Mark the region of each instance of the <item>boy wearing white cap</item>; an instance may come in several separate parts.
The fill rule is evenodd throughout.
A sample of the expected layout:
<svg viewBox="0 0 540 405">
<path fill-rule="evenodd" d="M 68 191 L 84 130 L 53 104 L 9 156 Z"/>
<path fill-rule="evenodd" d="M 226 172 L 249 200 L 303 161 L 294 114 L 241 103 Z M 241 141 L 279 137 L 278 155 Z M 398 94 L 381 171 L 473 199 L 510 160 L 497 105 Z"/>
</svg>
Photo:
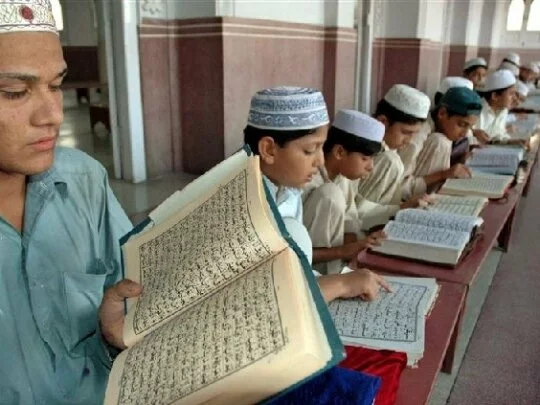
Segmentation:
<svg viewBox="0 0 540 405">
<path fill-rule="evenodd" d="M 516 78 L 510 71 L 503 69 L 492 73 L 487 77 L 486 82 L 481 92 L 483 109 L 477 124 L 476 128 L 483 130 L 490 137 L 490 142 L 494 142 L 525 145 L 526 141 L 520 139 L 512 140 L 510 136 L 507 132 L 506 126 L 508 111 L 515 99 L 515 94 Z M 473 138 L 470 142 L 475 142 Z"/>
<path fill-rule="evenodd" d="M 475 124 L 482 109 L 481 99 L 474 90 L 464 87 L 456 87 L 448 90 L 441 99 L 435 109 L 430 113 L 435 130 L 428 136 L 423 148 L 416 159 L 413 173 L 409 182 L 414 185 L 413 190 L 418 193 L 433 192 L 434 188 L 448 178 L 468 178 L 471 174 L 467 167 L 459 163 L 451 166 L 452 147 L 454 143 L 466 138 L 471 128 Z"/>
<path fill-rule="evenodd" d="M 0 293 L 0 402 L 4 404 L 22 404 L 89 405 L 102 403 L 111 363 L 111 353 L 106 343 L 123 348 L 122 331 L 125 297 L 133 297 L 140 293 L 140 286 L 126 280 L 115 285 L 104 296 L 103 290 L 121 279 L 121 254 L 118 239 L 131 229 L 131 225 L 109 187 L 106 170 L 97 162 L 83 153 L 73 149 L 55 148 L 63 113 L 61 83 L 67 71 L 49 0 L 0 0 Z"/>
<path fill-rule="evenodd" d="M 303 224 L 303 212 L 301 191 L 319 172 L 319 168 L 324 164 L 323 145 L 327 138 L 329 119 L 325 101 L 321 93 L 315 89 L 295 87 L 277 87 L 257 92 L 252 98 L 247 125 L 244 131 L 244 141 L 260 159 L 260 165 L 264 180 L 291 235 L 310 261 L 312 257 L 312 243 L 306 228 Z M 337 298 L 358 297 L 370 300 L 376 297 L 381 286 L 389 288 L 383 278 L 366 269 L 356 269 L 352 273 L 324 275 L 317 278 L 323 295 L 328 302 Z"/>
<path fill-rule="evenodd" d="M 510 108 L 511 110 L 519 107 L 519 105 L 525 101 L 528 95 L 529 91 L 529 87 L 525 83 L 520 80 L 517 80 L 515 88 L 515 97 Z M 525 114 L 513 113 L 509 113 L 506 120 L 506 126 L 508 134 L 514 134 L 517 129 L 515 125 L 512 125 L 521 117 L 525 118 L 528 116 Z"/>
<path fill-rule="evenodd" d="M 488 65 L 485 59 L 480 57 L 477 57 L 466 61 L 463 70 L 463 76 L 473 82 L 474 88 L 479 87 L 484 81 L 487 74 Z"/>
<path fill-rule="evenodd" d="M 434 142 L 434 138 L 430 138 L 429 144 L 426 148 L 426 142 L 429 134 L 436 132 L 437 126 L 432 113 L 426 123 L 427 129 L 416 135 L 413 139 L 406 147 L 399 151 L 405 167 L 405 173 L 402 188 L 402 199 L 408 199 L 423 195 L 434 184 L 440 181 L 439 177 L 444 176 L 444 178 L 467 177 L 468 171 L 460 164 L 446 164 L 446 159 L 451 160 L 456 154 L 460 155 L 468 151 L 468 143 L 466 137 L 453 140 L 449 152 L 445 141 L 443 147 L 438 142 Z M 473 83 L 467 79 L 459 77 L 446 77 L 441 83 L 438 90 L 435 95 L 435 105 L 438 106 L 441 100 L 450 89 L 459 88 L 464 88 L 470 91 L 473 91 Z M 419 160 L 419 155 L 422 150 L 425 154 L 425 151 L 430 150 L 433 156 L 428 159 L 423 158 Z M 438 177 L 433 175 L 424 179 L 424 174 L 421 175 L 417 173 L 433 174 L 440 172 Z M 449 157 L 445 156 L 449 153 Z"/>
<path fill-rule="evenodd" d="M 378 104 L 374 117 L 385 125 L 385 135 L 383 139 L 383 151 L 375 157 L 372 174 L 366 179 L 358 181 L 358 193 L 356 197 L 356 203 L 359 217 L 362 223 L 362 229 L 366 230 L 385 223 L 402 208 L 413 208 L 422 203 L 418 198 L 405 202 L 401 202 L 401 185 L 404 174 L 404 165 L 397 151 L 406 146 L 416 134 L 420 131 L 428 116 L 430 104 L 429 97 L 418 90 L 406 85 L 399 84 L 393 86 Z"/>
<path fill-rule="evenodd" d="M 520 56 L 516 53 L 511 52 L 504 57 L 500 65 L 498 70 L 503 70 L 505 69 L 510 71 L 517 78 L 520 72 L 520 67 L 521 63 Z"/>
<path fill-rule="evenodd" d="M 531 90 L 536 89 L 535 82 L 537 78 L 540 73 L 540 69 L 537 63 L 531 62 L 528 64 L 520 67 L 519 79 Z"/>
<path fill-rule="evenodd" d="M 304 223 L 307 228 L 313 243 L 313 267 L 323 274 L 335 274 L 341 272 L 344 262 L 350 261 L 362 250 L 378 244 L 382 233 L 374 234 L 366 239 L 358 240 L 360 225 L 355 203 L 356 189 L 354 181 L 368 176 L 373 168 L 373 156 L 380 152 L 385 129 L 383 124 L 368 115 L 352 110 L 340 110 L 328 132 L 328 137 L 323 147 L 325 162 L 303 192 Z"/>
</svg>

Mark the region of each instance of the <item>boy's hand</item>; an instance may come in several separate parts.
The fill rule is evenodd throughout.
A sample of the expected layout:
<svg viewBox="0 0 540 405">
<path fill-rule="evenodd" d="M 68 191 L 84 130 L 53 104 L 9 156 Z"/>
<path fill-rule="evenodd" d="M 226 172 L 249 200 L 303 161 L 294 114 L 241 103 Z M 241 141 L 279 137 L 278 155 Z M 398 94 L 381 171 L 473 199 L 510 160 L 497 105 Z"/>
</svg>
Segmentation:
<svg viewBox="0 0 540 405">
<path fill-rule="evenodd" d="M 485 144 L 489 142 L 490 138 L 488 134 L 484 131 L 480 129 L 474 129 L 473 132 L 474 137 L 478 140 L 480 144 Z"/>
<path fill-rule="evenodd" d="M 342 260 L 347 261 L 351 260 L 357 256 L 360 251 L 378 246 L 380 246 L 382 242 L 386 237 L 383 231 L 378 231 L 370 234 L 367 238 L 354 242 L 350 243 L 346 243 L 342 248 L 342 254 L 341 256 Z"/>
<path fill-rule="evenodd" d="M 377 298 L 380 290 L 382 288 L 389 292 L 392 292 L 391 288 L 384 278 L 365 268 L 359 268 L 352 272 L 345 274 L 341 274 L 342 282 L 344 286 L 342 294 L 339 298 L 353 298 L 358 297 L 365 301 L 371 301 Z"/>
<path fill-rule="evenodd" d="M 472 174 L 471 170 L 466 166 L 462 164 L 458 163 L 459 164 L 456 164 L 446 171 L 446 177 L 449 178 L 470 178 Z"/>
<path fill-rule="evenodd" d="M 420 197 L 415 197 L 407 201 L 400 204 L 400 209 L 415 208 L 424 208 L 434 203 L 433 199 L 430 195 L 426 194 Z"/>
</svg>

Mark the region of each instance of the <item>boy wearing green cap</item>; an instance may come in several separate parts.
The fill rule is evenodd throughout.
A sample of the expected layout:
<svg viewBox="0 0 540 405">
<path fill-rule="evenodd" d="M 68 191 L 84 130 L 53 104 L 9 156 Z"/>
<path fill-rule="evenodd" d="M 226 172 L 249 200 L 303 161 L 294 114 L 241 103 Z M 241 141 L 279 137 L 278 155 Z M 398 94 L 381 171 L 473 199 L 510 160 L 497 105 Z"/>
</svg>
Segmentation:
<svg viewBox="0 0 540 405">
<path fill-rule="evenodd" d="M 423 193 L 431 191 L 436 185 L 449 178 L 468 178 L 471 174 L 470 170 L 465 166 L 459 163 L 451 166 L 452 144 L 465 138 L 477 121 L 482 109 L 481 99 L 475 91 L 465 87 L 456 87 L 448 90 L 442 98 L 437 106 L 430 114 L 434 124 L 434 131 L 427 138 L 421 151 L 416 159 L 412 180 L 416 185 L 415 189 Z"/>
</svg>

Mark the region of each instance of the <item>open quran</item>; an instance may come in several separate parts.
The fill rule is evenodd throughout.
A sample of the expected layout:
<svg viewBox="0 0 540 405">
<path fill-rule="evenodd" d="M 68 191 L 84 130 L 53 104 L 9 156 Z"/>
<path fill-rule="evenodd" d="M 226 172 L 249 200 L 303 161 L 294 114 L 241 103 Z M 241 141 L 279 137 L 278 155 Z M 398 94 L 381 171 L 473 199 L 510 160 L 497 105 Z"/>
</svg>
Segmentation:
<svg viewBox="0 0 540 405">
<path fill-rule="evenodd" d="M 437 297 L 439 287 L 435 279 L 425 278 L 399 277 L 385 277 L 392 288 L 392 293 L 381 291 L 377 300 L 366 302 L 359 299 L 338 299 L 328 305 L 342 341 L 347 345 L 358 346 L 378 350 L 391 350 L 407 353 L 408 366 L 415 366 L 423 356 L 425 343 L 425 321 Z"/>
<path fill-rule="evenodd" d="M 473 171 L 472 177 L 463 179 L 447 179 L 439 191 L 440 194 L 467 196 L 479 196 L 494 199 L 503 198 L 507 191 L 514 180 L 514 176 L 481 173 L 476 171 Z"/>
<path fill-rule="evenodd" d="M 489 146 L 482 148 L 478 148 L 473 151 L 472 157 L 468 160 L 467 164 L 471 169 L 486 173 L 506 175 L 515 175 L 518 169 L 519 164 L 524 158 L 524 149 L 520 147 L 516 147 L 510 146 L 506 147 L 502 146 Z"/>
<path fill-rule="evenodd" d="M 428 211 L 420 209 L 406 209 L 398 212 L 394 220 L 389 222 L 384 228 L 387 238 L 381 245 L 373 248 L 373 252 L 445 265 L 454 266 L 458 263 L 477 234 L 479 230 L 483 225 L 483 219 L 479 217 L 451 214 L 433 211 Z"/>
<path fill-rule="evenodd" d="M 128 300 L 123 334 L 127 348 L 114 361 L 107 388 L 105 404 L 123 405 L 218 404 L 250 404 L 265 400 L 322 372 L 343 358 L 343 348 L 310 268 L 286 232 L 272 199 L 267 200 L 258 160 L 242 150 L 169 198 L 144 221 L 122 240 L 125 277 L 143 284 L 144 290 L 140 297 Z"/>
<path fill-rule="evenodd" d="M 471 216 L 479 216 L 482 211 L 488 203 L 488 199 L 484 197 L 472 196 L 456 196 L 437 194 L 431 195 L 434 203 L 425 207 L 426 210 L 452 214 Z"/>
</svg>

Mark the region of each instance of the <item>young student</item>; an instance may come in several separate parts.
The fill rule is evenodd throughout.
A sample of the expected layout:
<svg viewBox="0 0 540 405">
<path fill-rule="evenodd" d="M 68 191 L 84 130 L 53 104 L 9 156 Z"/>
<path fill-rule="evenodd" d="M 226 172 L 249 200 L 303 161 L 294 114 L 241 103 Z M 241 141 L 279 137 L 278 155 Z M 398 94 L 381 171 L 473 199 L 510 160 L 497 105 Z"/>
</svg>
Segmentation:
<svg viewBox="0 0 540 405">
<path fill-rule="evenodd" d="M 110 189 L 106 171 L 101 164 L 80 151 L 55 147 L 63 117 L 63 109 L 61 85 L 67 69 L 49 0 L 0 0 L 0 166 L 0 373 L 0 404 L 102 405 L 112 361 L 108 344 L 123 349 L 122 330 L 124 311 L 124 298 L 139 295 L 141 287 L 127 280 L 117 283 L 121 276 L 121 257 L 119 238 L 131 229 L 131 224 Z"/>
<path fill-rule="evenodd" d="M 368 115 L 352 110 L 341 110 L 337 114 L 333 123 L 328 132 L 328 137 L 323 146 L 324 158 L 324 165 L 320 166 L 317 173 L 303 191 L 303 220 L 313 243 L 313 258 L 314 268 L 322 274 L 335 274 L 341 272 L 344 262 L 349 262 L 363 249 L 379 244 L 380 233 L 358 240 L 361 228 L 355 203 L 356 189 L 354 181 L 368 176 L 373 168 L 373 156 L 380 152 L 385 129 L 383 124 Z"/>
<path fill-rule="evenodd" d="M 429 178 L 428 181 L 431 184 L 426 184 L 423 177 L 417 177 L 414 173 L 417 167 L 417 162 L 418 156 L 424 147 L 429 134 L 435 132 L 436 126 L 431 115 L 426 122 L 427 129 L 416 135 L 410 143 L 406 147 L 399 151 L 401 157 L 405 168 L 404 178 L 401 191 L 402 195 L 402 199 L 406 200 L 426 193 L 429 187 L 440 180 Z M 462 155 L 468 152 L 468 140 L 465 138 L 453 142 L 451 146 L 451 161 L 452 171 L 445 174 L 450 177 L 463 177 L 465 174 L 461 165 L 457 164 L 460 160 L 458 155 Z M 471 81 L 467 79 L 459 77 L 446 77 L 441 83 L 438 90 L 435 95 L 436 107 L 440 102 L 441 98 L 446 94 L 449 89 L 462 87 L 473 91 L 473 85 Z"/>
<path fill-rule="evenodd" d="M 516 79 L 512 72 L 504 69 L 490 73 L 487 77 L 486 82 L 481 92 L 483 109 L 479 119 L 477 123 L 476 128 L 484 131 L 489 136 L 490 142 L 500 143 L 525 145 L 527 141 L 518 139 L 511 139 L 506 129 L 506 122 L 509 110 L 514 102 Z M 469 141 L 474 142 L 474 137 Z"/>
<path fill-rule="evenodd" d="M 504 57 L 498 69 L 499 70 L 503 70 L 505 69 L 510 71 L 516 78 L 519 76 L 521 63 L 520 56 L 516 53 L 511 52 Z"/>
<path fill-rule="evenodd" d="M 488 64 L 484 58 L 478 57 L 466 61 L 463 70 L 463 77 L 469 79 L 473 84 L 475 89 L 482 85 L 484 81 L 487 74 Z"/>
<path fill-rule="evenodd" d="M 327 137 L 329 119 L 325 101 L 321 93 L 315 89 L 295 87 L 277 87 L 257 92 L 252 99 L 246 127 L 244 131 L 244 140 L 254 153 L 260 156 L 260 164 L 264 180 L 270 191 L 284 220 L 288 230 L 309 259 L 312 255 L 312 244 L 306 229 L 302 223 L 303 217 L 302 208 L 301 189 L 310 182 L 324 163 L 323 146 Z M 327 302 L 340 298 L 354 297 L 358 296 L 363 299 L 370 300 L 376 297 L 381 287 L 389 289 L 383 278 L 366 269 L 357 269 L 351 273 L 324 275 L 317 278 L 323 295 Z"/>
<path fill-rule="evenodd" d="M 536 79 L 540 73 L 540 69 L 537 63 L 531 62 L 525 66 L 521 66 L 519 76 L 519 80 L 523 82 L 527 86 L 529 90 L 533 90 L 536 88 L 535 83 Z"/>
<path fill-rule="evenodd" d="M 471 174 L 470 170 L 462 164 L 451 165 L 451 157 L 453 144 L 467 137 L 470 130 L 476 123 L 482 109 L 481 99 L 476 92 L 466 87 L 456 87 L 448 90 L 441 99 L 439 103 L 431 113 L 434 126 L 434 131 L 428 136 L 423 148 L 416 160 L 411 182 L 420 184 L 424 187 L 417 186 L 422 193 L 434 191 L 435 187 L 448 178 L 468 178 Z"/>
<path fill-rule="evenodd" d="M 374 117 L 385 125 L 385 134 L 383 140 L 383 151 L 375 157 L 372 174 L 366 179 L 358 181 L 358 192 L 356 198 L 356 205 L 363 230 L 368 230 L 376 226 L 386 223 L 399 209 L 415 207 L 425 202 L 423 197 L 420 199 L 416 198 L 405 202 L 401 202 L 401 185 L 404 173 L 404 165 L 397 151 L 407 145 L 410 141 L 422 128 L 428 116 L 430 105 L 429 97 L 418 90 L 406 85 L 399 84 L 392 87 L 377 105 Z"/>
<path fill-rule="evenodd" d="M 511 105 L 510 109 L 514 109 L 519 107 L 519 105 L 525 101 L 528 95 L 529 91 L 529 87 L 525 83 L 520 80 L 518 80 L 516 84 L 516 90 L 514 99 Z M 526 114 L 514 113 L 509 113 L 506 120 L 506 129 L 509 134 L 513 135 L 517 130 L 516 126 L 514 125 L 517 120 L 523 118 L 521 117 L 527 118 Z"/>
</svg>

